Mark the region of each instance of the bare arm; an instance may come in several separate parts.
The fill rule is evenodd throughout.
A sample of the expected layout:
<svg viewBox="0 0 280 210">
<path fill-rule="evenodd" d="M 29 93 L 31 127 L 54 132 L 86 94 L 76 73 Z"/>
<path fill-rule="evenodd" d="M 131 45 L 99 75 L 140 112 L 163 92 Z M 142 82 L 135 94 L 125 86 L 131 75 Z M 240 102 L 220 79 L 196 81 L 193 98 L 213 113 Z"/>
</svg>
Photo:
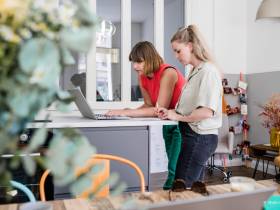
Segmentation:
<svg viewBox="0 0 280 210">
<path fill-rule="evenodd" d="M 159 110 L 160 116 L 160 118 L 164 119 L 168 119 L 176 121 L 187 122 L 196 122 L 209 118 L 213 116 L 213 110 L 205 107 L 200 107 L 200 108 L 193 110 L 190 115 L 184 116 L 185 115 L 181 115 L 175 112 L 175 110 L 171 110 L 161 109 Z"/>
<path fill-rule="evenodd" d="M 169 68 L 165 69 L 162 75 L 160 83 L 160 88 L 158 97 L 157 102 L 159 107 L 169 108 L 172 98 L 174 89 L 177 81 L 178 81 L 178 76 L 176 72 L 173 68 Z"/>
<path fill-rule="evenodd" d="M 141 83 L 140 76 L 138 79 L 138 85 L 139 83 L 141 93 L 144 100 L 144 104 L 137 108 L 138 109 L 144 108 L 148 108 L 153 107 L 151 100 L 151 99 L 148 93 L 143 87 Z"/>
<path fill-rule="evenodd" d="M 160 107 L 164 107 L 168 108 L 172 98 L 174 88 L 178 79 L 176 71 L 175 72 L 173 68 L 169 68 L 164 71 L 164 72 L 161 78 L 160 85 L 158 100 L 157 102 Z M 144 104 L 139 107 L 136 109 L 113 110 L 112 110 L 106 113 L 109 115 L 123 115 L 133 117 L 156 117 L 157 115 L 157 108 L 155 108 L 152 104 L 151 99 L 149 95 L 146 90 L 142 87 L 140 80 L 139 79 L 140 88 L 142 95 L 144 99 Z"/>
</svg>

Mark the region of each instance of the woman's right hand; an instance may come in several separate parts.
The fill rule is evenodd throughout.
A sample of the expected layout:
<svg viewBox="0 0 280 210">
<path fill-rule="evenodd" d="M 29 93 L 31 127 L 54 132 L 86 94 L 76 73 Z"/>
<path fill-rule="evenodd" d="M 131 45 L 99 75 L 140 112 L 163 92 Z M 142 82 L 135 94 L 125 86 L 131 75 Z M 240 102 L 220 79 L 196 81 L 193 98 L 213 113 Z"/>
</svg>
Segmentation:
<svg viewBox="0 0 280 210">
<path fill-rule="evenodd" d="M 157 116 L 161 119 L 168 119 L 168 109 L 164 108 L 160 107 L 162 108 L 157 108 L 156 111 Z"/>
</svg>

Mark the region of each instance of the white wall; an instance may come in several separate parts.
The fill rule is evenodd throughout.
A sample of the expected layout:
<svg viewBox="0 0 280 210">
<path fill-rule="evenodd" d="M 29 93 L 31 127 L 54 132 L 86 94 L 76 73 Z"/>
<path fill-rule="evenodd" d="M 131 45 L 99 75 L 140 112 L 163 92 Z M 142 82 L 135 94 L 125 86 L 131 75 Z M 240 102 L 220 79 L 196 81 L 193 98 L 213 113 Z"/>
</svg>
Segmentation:
<svg viewBox="0 0 280 210">
<path fill-rule="evenodd" d="M 191 19 L 188 23 L 193 23 L 198 25 L 204 35 L 205 35 L 210 47 L 213 49 L 218 63 L 221 67 L 225 74 L 239 74 L 241 70 L 244 74 L 262 73 L 280 71 L 280 22 L 276 22 L 255 21 L 257 10 L 262 0 L 190 0 L 190 5 Z"/>
<path fill-rule="evenodd" d="M 280 22 L 274 22 L 276 23 L 260 21 L 255 22 L 256 13 L 259 6 L 262 0 L 247 0 L 247 61 L 247 74 L 258 73 L 280 71 Z"/>
<path fill-rule="evenodd" d="M 214 52 L 218 63 L 222 69 L 225 74 L 238 74 L 241 72 L 246 73 L 246 47 L 247 43 L 246 38 L 246 1 L 242 0 L 214 0 L 214 42 Z"/>
<path fill-rule="evenodd" d="M 206 39 L 216 58 L 217 62 L 225 74 L 239 74 L 241 71 L 246 73 L 246 46 L 247 42 L 246 37 L 246 1 L 242 0 L 191 0 L 190 6 L 191 18 L 188 22 L 197 24 Z"/>
<path fill-rule="evenodd" d="M 189 14 L 190 19 L 188 21 L 187 19 L 187 24 L 193 24 L 197 25 L 204 36 L 211 49 L 213 49 L 213 43 L 214 23 L 214 13 L 213 6 L 214 0 L 189 0 L 189 3 L 190 7 L 187 12 L 191 14 L 190 16 Z"/>
</svg>

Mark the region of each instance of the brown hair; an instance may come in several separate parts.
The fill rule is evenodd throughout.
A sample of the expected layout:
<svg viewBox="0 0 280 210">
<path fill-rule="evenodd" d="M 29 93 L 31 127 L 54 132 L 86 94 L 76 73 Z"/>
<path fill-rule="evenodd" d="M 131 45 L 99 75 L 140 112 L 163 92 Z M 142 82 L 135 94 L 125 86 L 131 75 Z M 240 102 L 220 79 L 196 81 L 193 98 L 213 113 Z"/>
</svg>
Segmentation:
<svg viewBox="0 0 280 210">
<path fill-rule="evenodd" d="M 175 41 L 180 43 L 184 43 L 186 44 L 190 42 L 192 43 L 193 47 L 193 53 L 196 57 L 196 58 L 205 62 L 205 61 L 209 61 L 214 63 L 214 59 L 203 37 L 196 26 L 194 25 L 189 25 L 188 27 L 184 27 L 179 29 L 173 36 L 171 39 L 171 43 Z"/>
<path fill-rule="evenodd" d="M 136 62 L 145 62 L 143 75 L 144 74 L 146 76 L 151 76 L 151 74 L 155 72 L 158 68 L 159 70 L 160 65 L 163 64 L 163 60 L 153 45 L 153 44 L 147 41 L 141 41 L 143 42 L 139 42 L 134 46 L 129 55 L 129 61 Z"/>
</svg>

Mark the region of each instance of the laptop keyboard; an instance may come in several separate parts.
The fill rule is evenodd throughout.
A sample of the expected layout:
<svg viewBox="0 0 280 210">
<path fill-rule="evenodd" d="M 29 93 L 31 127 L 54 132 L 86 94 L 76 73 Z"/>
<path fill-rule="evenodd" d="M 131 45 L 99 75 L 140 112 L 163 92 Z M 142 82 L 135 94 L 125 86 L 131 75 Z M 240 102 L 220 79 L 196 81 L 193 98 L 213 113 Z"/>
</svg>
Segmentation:
<svg viewBox="0 0 280 210">
<path fill-rule="evenodd" d="M 102 114 L 94 114 L 95 118 L 95 119 L 100 120 L 116 120 L 129 119 L 129 117 L 123 116 L 110 116 Z"/>
</svg>

